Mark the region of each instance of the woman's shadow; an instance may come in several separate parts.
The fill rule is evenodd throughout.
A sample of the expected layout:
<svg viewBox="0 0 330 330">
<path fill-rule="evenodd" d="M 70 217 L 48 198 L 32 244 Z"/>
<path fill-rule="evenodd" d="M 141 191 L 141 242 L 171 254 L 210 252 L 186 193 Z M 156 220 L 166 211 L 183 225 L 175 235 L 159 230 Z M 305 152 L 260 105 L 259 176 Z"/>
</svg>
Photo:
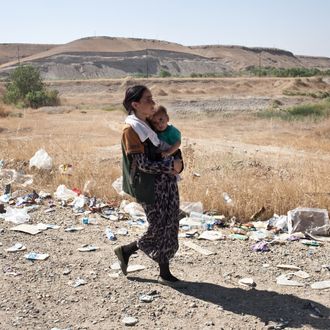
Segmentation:
<svg viewBox="0 0 330 330">
<path fill-rule="evenodd" d="M 272 291 L 253 289 L 229 288 L 211 283 L 203 282 L 184 282 L 186 285 L 182 288 L 172 288 L 183 294 L 191 296 L 201 300 L 221 306 L 223 310 L 229 311 L 239 315 L 252 315 L 258 318 L 267 325 L 270 321 L 277 322 L 283 320 L 288 322 L 288 326 L 292 328 L 300 328 L 306 325 L 310 326 L 314 329 L 330 329 L 330 311 L 328 307 L 308 299 L 303 299 L 290 294 L 283 294 Z M 141 282 L 158 283 L 155 280 L 136 277 L 129 277 L 130 280 Z"/>
</svg>

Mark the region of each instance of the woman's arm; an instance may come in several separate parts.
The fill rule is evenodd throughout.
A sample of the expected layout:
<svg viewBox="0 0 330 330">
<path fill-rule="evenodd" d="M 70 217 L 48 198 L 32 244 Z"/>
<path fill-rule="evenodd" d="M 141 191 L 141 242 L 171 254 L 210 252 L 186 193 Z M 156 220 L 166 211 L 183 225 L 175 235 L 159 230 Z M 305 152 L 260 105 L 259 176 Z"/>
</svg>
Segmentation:
<svg viewBox="0 0 330 330">
<path fill-rule="evenodd" d="M 159 174 L 164 173 L 169 174 L 173 174 L 174 168 L 174 162 L 172 158 L 159 161 L 150 161 L 144 153 L 134 153 L 136 154 L 131 154 L 133 161 L 135 161 L 137 166 L 141 171 L 152 174 Z"/>
<path fill-rule="evenodd" d="M 170 156 L 176 152 L 180 147 L 181 146 L 181 142 L 180 140 L 178 141 L 169 148 L 161 153 L 162 157 L 166 157 Z"/>
</svg>

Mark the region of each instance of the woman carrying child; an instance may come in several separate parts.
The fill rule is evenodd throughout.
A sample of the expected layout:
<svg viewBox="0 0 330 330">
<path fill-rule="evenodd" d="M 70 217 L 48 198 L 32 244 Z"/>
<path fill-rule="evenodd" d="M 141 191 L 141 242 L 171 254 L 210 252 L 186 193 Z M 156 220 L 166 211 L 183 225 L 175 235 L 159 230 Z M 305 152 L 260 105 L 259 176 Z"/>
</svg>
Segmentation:
<svg viewBox="0 0 330 330">
<path fill-rule="evenodd" d="M 161 143 L 156 134 L 150 127 L 148 120 L 153 114 L 155 104 L 150 91 L 146 86 L 136 85 L 127 89 L 123 103 L 128 115 L 125 121 L 126 125 L 123 130 L 122 139 L 123 165 L 123 190 L 135 198 L 143 206 L 149 225 L 147 231 L 141 238 L 127 245 L 116 247 L 115 252 L 119 260 L 122 272 L 126 275 L 130 255 L 139 249 L 152 259 L 158 263 L 160 272 L 158 282 L 168 285 L 178 284 L 179 280 L 170 272 L 169 262 L 178 249 L 179 207 L 179 195 L 176 176 L 183 168 L 182 160 L 171 158 L 161 159 L 158 148 Z"/>
</svg>

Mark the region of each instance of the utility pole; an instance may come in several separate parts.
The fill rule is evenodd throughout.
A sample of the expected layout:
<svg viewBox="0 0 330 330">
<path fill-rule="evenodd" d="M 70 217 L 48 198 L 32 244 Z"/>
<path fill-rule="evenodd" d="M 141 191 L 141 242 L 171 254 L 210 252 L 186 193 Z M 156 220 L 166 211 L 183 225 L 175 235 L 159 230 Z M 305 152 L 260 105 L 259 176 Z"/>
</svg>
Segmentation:
<svg viewBox="0 0 330 330">
<path fill-rule="evenodd" d="M 19 51 L 19 44 L 17 47 L 17 57 L 18 65 L 20 65 L 20 51 L 19 53 L 20 49 Z"/>
<path fill-rule="evenodd" d="M 148 79 L 149 77 L 149 73 L 148 58 L 148 48 L 146 48 L 146 75 Z"/>
<path fill-rule="evenodd" d="M 261 52 L 260 50 L 259 57 L 259 71 L 258 69 L 259 73 L 258 75 L 260 78 L 261 74 Z"/>
</svg>

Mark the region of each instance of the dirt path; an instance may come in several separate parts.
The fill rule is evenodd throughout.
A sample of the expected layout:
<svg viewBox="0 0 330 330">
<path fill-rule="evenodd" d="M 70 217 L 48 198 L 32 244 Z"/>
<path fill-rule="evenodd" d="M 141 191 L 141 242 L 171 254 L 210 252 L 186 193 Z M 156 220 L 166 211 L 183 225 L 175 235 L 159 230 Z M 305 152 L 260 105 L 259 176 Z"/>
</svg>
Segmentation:
<svg viewBox="0 0 330 330">
<path fill-rule="evenodd" d="M 157 283 L 157 266 L 140 252 L 131 259 L 131 263 L 146 266 L 143 271 L 132 273 L 126 278 L 109 267 L 117 261 L 112 249 L 117 245 L 129 242 L 141 234 L 142 230 L 129 226 L 126 221 L 114 222 L 100 218 L 97 225 L 84 225 L 83 231 L 68 233 L 63 229 L 71 225 L 81 225 L 71 210 L 58 207 L 53 213 L 46 214 L 42 210 L 31 213 L 33 223 L 41 222 L 61 225 L 60 229 L 50 229 L 34 236 L 8 230 L 13 225 L 7 222 L 0 225 L 4 230 L 1 234 L 1 283 L 0 324 L 2 329 L 116 329 L 123 328 L 122 319 L 126 316 L 134 316 L 139 320 L 134 328 L 175 329 L 268 329 L 282 322 L 289 329 L 328 329 L 330 320 L 329 290 L 320 291 L 311 289 L 310 284 L 314 282 L 329 279 L 329 269 L 321 266 L 329 263 L 329 245 L 314 248 L 305 246 L 300 242 L 288 242 L 283 245 L 273 245 L 270 252 L 260 253 L 251 251 L 252 241 L 245 242 L 228 240 L 212 242 L 181 238 L 179 251 L 172 263 L 173 272 L 179 277 L 187 281 L 187 287 L 179 289 L 168 288 Z M 289 271 L 277 269 L 277 264 L 294 264 L 309 274 L 310 278 L 300 281 L 305 284 L 301 287 L 284 287 L 276 284 L 276 277 Z M 118 236 L 118 241 L 107 241 L 104 230 L 107 225 L 115 232 L 123 226 L 129 230 L 128 236 Z M 216 254 L 209 256 L 202 255 L 184 245 L 184 241 L 192 241 Z M 46 261 L 29 261 L 24 258 L 24 254 L 31 251 L 50 254 Z M 9 253 L 4 250 L 16 242 L 22 242 L 27 248 L 26 252 Z M 255 289 L 244 288 L 237 283 L 242 277 L 252 277 L 257 285 Z M 84 244 L 93 244 L 99 247 L 98 251 L 81 253 L 76 250 Z M 139 299 L 140 295 L 148 293 L 154 296 L 152 303 L 144 303 Z M 80 287 L 72 287 L 78 277 L 88 282 Z"/>
</svg>

